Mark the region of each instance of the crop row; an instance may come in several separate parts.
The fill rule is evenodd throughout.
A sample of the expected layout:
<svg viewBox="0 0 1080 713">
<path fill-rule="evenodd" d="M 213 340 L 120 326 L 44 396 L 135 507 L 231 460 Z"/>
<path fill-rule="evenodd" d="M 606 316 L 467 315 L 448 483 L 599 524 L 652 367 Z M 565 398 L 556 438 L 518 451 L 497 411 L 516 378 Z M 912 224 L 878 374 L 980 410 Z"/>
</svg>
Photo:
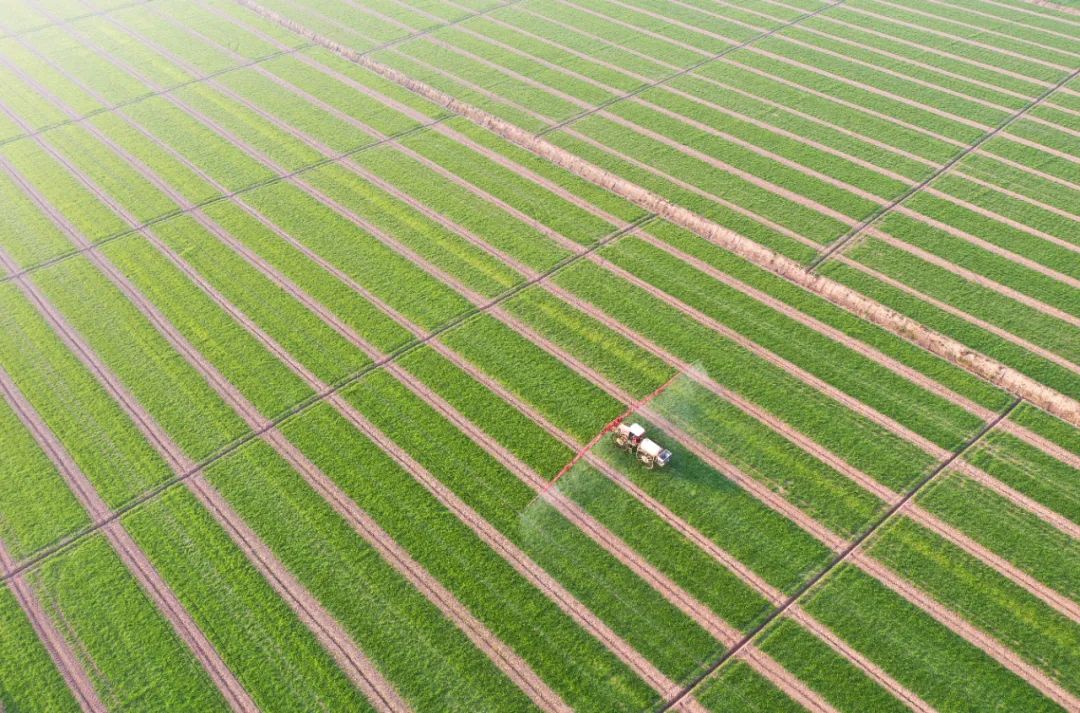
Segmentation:
<svg viewBox="0 0 1080 713">
<path fill-rule="evenodd" d="M 442 449 L 437 447 L 439 443 L 414 443 L 409 441 L 409 449 L 421 455 L 424 461 L 435 463 L 434 471 L 442 473 L 450 473 L 457 466 L 457 462 L 453 460 L 454 452 L 444 453 Z M 507 490 L 507 498 L 511 503 L 518 502 L 517 508 L 510 506 L 510 513 L 503 512 L 503 508 L 508 508 L 504 503 L 492 503 L 488 502 L 486 506 L 489 520 L 504 524 L 503 527 L 512 528 L 513 519 L 508 519 L 508 515 L 516 514 L 521 509 L 522 495 L 511 495 L 514 490 Z M 374 418 L 377 412 L 384 428 L 390 431 L 401 428 L 400 423 L 391 422 L 397 415 L 383 413 L 387 402 L 385 395 L 380 399 L 376 396 L 372 396 L 376 403 L 365 402 L 364 411 L 370 414 Z M 491 461 L 488 456 L 482 456 L 474 446 L 467 462 L 477 462 L 477 480 L 487 485 L 496 482 L 496 476 L 491 465 L 480 465 Z M 688 671 L 687 667 L 691 667 L 694 657 L 693 653 L 680 653 L 682 656 L 676 656 L 672 653 L 665 653 L 659 651 L 653 655 L 663 659 L 668 667 L 682 671 Z M 569 538 L 566 543 L 574 551 L 586 552 L 591 547 L 581 541 L 581 536 L 573 534 L 577 531 L 570 528 L 565 535 L 558 536 Z M 455 443 L 461 443 L 461 436 L 449 433 L 446 426 L 438 425 L 429 419 L 425 421 L 431 423 L 430 431 L 444 433 L 446 439 L 454 439 Z M 539 559 L 546 563 L 545 557 L 549 557 L 554 562 L 558 562 L 558 557 L 554 554 L 545 549 L 546 543 L 542 547 L 538 544 L 530 544 Z M 553 521 L 554 525 L 548 527 L 549 520 L 543 520 L 543 532 L 561 533 L 566 526 L 560 518 L 556 517 Z M 390 389 L 395 403 L 404 403 L 405 395 L 399 393 L 402 387 L 391 384 L 378 386 Z M 644 592 L 638 596 L 646 596 L 646 601 L 642 603 L 655 613 L 663 610 L 664 605 L 658 606 L 648 602 L 648 597 L 654 595 Z M 410 438 L 415 438 L 416 432 L 410 433 L 404 432 L 399 436 L 400 440 L 406 441 Z M 678 625 L 673 629 L 667 629 L 672 625 L 671 621 L 667 621 L 662 624 L 652 624 L 658 625 L 670 631 L 678 629 Z M 584 592 L 585 584 L 575 579 L 575 586 L 581 588 Z M 479 498 L 484 494 L 472 495 L 473 490 L 469 488 L 470 498 Z M 556 569 L 560 566 L 564 567 L 568 565 L 549 564 L 549 569 Z M 603 601 L 603 596 L 595 593 L 590 595 L 596 597 L 596 601 Z M 617 616 L 612 614 L 612 618 L 625 617 L 625 613 Z M 595 567 L 591 565 L 585 565 L 592 572 Z M 518 487 L 516 493 L 521 493 L 522 489 Z M 570 578 L 572 573 L 565 575 Z M 617 578 L 616 583 L 622 584 Z M 708 647 L 702 641 L 702 646 Z M 116 355 L 112 359 L 119 359 Z M 418 413 L 417 418 L 422 418 Z"/>
</svg>

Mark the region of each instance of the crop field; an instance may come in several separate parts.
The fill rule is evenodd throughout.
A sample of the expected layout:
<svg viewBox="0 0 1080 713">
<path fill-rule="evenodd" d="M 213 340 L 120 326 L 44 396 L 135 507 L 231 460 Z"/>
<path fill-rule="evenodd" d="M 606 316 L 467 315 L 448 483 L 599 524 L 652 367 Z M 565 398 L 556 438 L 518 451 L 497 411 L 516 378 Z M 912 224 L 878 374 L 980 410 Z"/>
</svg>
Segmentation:
<svg viewBox="0 0 1080 713">
<path fill-rule="evenodd" d="M 0 711 L 378 711 L 964 712 L 1080 711 L 1080 2 L 1055 0 L 0 0 Z M 632 422 L 672 455 L 663 468 L 648 468 L 611 437 Z"/>
</svg>

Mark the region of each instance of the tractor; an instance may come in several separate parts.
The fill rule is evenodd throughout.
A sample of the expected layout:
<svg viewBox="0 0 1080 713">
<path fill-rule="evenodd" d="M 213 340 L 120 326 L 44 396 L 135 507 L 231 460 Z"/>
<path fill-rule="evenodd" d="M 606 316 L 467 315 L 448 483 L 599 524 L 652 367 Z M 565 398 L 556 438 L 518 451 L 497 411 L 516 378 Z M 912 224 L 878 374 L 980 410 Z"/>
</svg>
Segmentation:
<svg viewBox="0 0 1080 713">
<path fill-rule="evenodd" d="M 656 467 L 663 468 L 672 459 L 672 453 L 655 442 L 645 437 L 645 428 L 636 423 L 631 424 L 619 423 L 613 434 L 613 440 L 616 446 L 625 451 L 636 454 L 639 461 L 647 468 L 652 469 Z"/>
</svg>

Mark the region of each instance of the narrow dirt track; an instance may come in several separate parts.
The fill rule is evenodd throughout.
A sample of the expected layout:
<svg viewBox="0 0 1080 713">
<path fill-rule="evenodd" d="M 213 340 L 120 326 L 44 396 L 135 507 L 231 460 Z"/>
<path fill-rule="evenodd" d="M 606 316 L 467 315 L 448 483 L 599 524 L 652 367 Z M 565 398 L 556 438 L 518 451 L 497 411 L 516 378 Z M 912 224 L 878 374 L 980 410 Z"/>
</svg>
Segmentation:
<svg viewBox="0 0 1080 713">
<path fill-rule="evenodd" d="M 993 658 L 1001 665 L 1012 672 L 1053 701 L 1067 710 L 1080 710 L 1080 699 L 1063 688 L 1048 675 L 1037 667 L 1025 662 L 1007 647 L 990 635 L 974 626 L 895 573 L 884 565 L 857 551 L 849 557 L 848 561 L 883 584 L 897 594 L 929 614 L 937 621 Z"/>
<path fill-rule="evenodd" d="M 87 672 L 60 632 L 56 627 L 24 577 L 20 574 L 8 579 L 8 586 L 29 621 L 36 634 L 63 678 L 73 697 L 85 713 L 105 713 L 107 709 L 99 697 Z M 0 540 L 0 565 L 5 571 L 11 568 L 14 564 L 3 542 Z"/>
<path fill-rule="evenodd" d="M 1064 533 L 1075 539 L 1080 540 L 1080 524 L 1019 492 L 967 462 L 963 461 L 956 464 L 955 469 L 1023 509 L 1028 510 Z"/>
<path fill-rule="evenodd" d="M 194 654 L 231 708 L 238 713 L 250 713 L 257 710 L 255 704 L 174 594 L 119 523 L 113 522 L 104 528 L 104 532 L 122 560 L 179 637 Z M 38 310 L 69 349 L 124 408 L 134 400 L 126 389 L 110 379 L 105 369 L 74 330 L 36 287 L 20 278 L 17 283 L 26 297 Z M 87 479 L 77 470 L 68 472 L 65 461 L 56 464 L 76 493 L 90 512 L 104 507 Z M 128 412 L 148 440 L 156 444 L 155 437 L 162 432 L 159 426 L 149 421 L 140 419 L 136 413 Z M 166 461 L 180 466 L 185 460 L 177 461 L 178 450 L 161 452 Z M 6 254 L 0 253 L 0 264 L 9 270 L 14 264 Z"/>
<path fill-rule="evenodd" d="M 911 709 L 919 713 L 937 713 L 935 708 L 897 681 L 879 666 L 875 664 L 848 644 L 843 639 L 819 622 L 797 605 L 788 608 L 786 615 L 807 629 L 828 645 L 833 651 L 850 661 L 859 669 Z"/>
<path fill-rule="evenodd" d="M 999 326 L 977 317 L 932 296 L 919 291 L 903 282 L 863 264 L 843 254 L 835 254 L 831 260 L 863 273 L 886 285 L 926 303 L 943 312 L 978 327 L 1003 340 L 1020 347 L 1064 369 L 1080 375 L 1080 364 L 1075 363 L 1064 357 L 1012 333 Z"/>
<path fill-rule="evenodd" d="M 344 671 L 378 707 L 386 711 L 406 711 L 408 707 L 392 687 L 358 649 L 340 625 L 334 622 L 312 595 L 305 590 L 236 514 L 223 505 L 219 495 L 199 475 L 184 481 L 207 508 L 219 516 L 219 521 L 235 542 L 304 622 L 311 625 L 316 636 L 341 663 Z M 88 257 L 125 295 L 166 339 L 245 420 L 254 431 L 264 427 L 265 421 L 226 379 L 202 358 L 200 354 L 126 278 L 97 251 L 87 251 Z M 138 225 L 137 220 L 39 137 L 38 142 L 115 212 L 134 226 Z M 33 187 L 16 175 L 21 186 L 33 196 L 46 214 L 78 245 L 86 246 L 89 242 L 48 203 Z M 122 555 L 126 552 L 128 565 L 145 577 L 155 574 L 148 560 L 133 548 L 135 543 L 119 540 L 116 544 Z M 178 446 L 166 440 L 151 439 L 152 443 L 169 454 L 177 476 L 190 471 L 195 465 L 183 457 Z M 186 614 L 179 602 L 161 585 L 158 599 L 181 618 Z M 209 641 L 200 640 L 192 622 L 188 627 L 193 630 L 185 638 L 193 645 L 209 647 Z M 105 519 L 109 513 L 104 503 L 100 501 L 91 513 L 95 520 Z M 127 536 L 115 521 L 104 529 L 118 537 Z M 153 419 L 143 411 L 132 415 L 136 423 L 149 423 Z M 152 244 L 159 247 L 163 244 L 147 229 L 143 235 Z M 214 661 L 208 651 L 201 656 L 212 665 L 225 666 Z M 255 704 L 247 699 L 241 709 L 255 711 Z M 125 156 L 134 167 L 140 168 L 130 156 Z M 224 672 L 218 672 L 217 677 L 227 680 Z M 157 438 L 168 439 L 163 430 Z M 5 164 L 5 168 L 14 175 L 13 168 Z M 100 365 L 99 374 L 104 374 L 104 366 Z M 234 520 L 222 520 L 225 515 Z"/>
<path fill-rule="evenodd" d="M 1071 326 L 1080 328 L 1080 317 L 1028 295 L 1015 288 L 1003 284 L 981 274 L 953 263 L 929 251 L 897 238 L 877 228 L 868 228 L 864 233 L 892 247 L 912 255 L 929 264 L 938 267 L 956 275 L 971 283 L 1005 296 L 1033 310 L 1062 321 Z"/>
<path fill-rule="evenodd" d="M 909 12 L 928 18 L 931 24 L 925 25 L 902 21 L 897 18 L 870 11 L 864 8 L 847 7 L 847 9 L 858 14 L 877 20 L 895 24 L 929 34 L 941 37 L 950 41 L 968 45 L 997 54 L 1008 56 L 1059 71 L 1071 71 L 1072 68 L 1044 60 L 1034 56 L 1011 50 L 1001 46 L 985 43 L 969 37 L 961 37 L 955 34 L 932 28 L 933 24 L 945 22 L 945 18 L 911 8 L 882 0 L 878 4 L 904 12 Z M 990 29 L 954 20 L 948 20 L 948 22 L 976 31 L 973 36 L 996 35 L 1015 42 L 1027 44 L 1054 51 L 1061 51 Z"/>
</svg>

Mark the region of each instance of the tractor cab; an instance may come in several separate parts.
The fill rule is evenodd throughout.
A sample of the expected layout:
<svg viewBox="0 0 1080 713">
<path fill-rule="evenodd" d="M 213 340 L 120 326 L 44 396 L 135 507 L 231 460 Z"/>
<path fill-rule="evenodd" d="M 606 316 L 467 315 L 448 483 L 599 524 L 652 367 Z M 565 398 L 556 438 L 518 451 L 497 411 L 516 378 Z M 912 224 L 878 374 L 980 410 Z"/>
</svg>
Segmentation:
<svg viewBox="0 0 1080 713">
<path fill-rule="evenodd" d="M 631 452 L 635 452 L 644 437 L 645 429 L 640 424 L 634 423 L 632 424 L 620 423 L 613 434 L 613 439 L 615 443 L 620 449 Z"/>
</svg>

